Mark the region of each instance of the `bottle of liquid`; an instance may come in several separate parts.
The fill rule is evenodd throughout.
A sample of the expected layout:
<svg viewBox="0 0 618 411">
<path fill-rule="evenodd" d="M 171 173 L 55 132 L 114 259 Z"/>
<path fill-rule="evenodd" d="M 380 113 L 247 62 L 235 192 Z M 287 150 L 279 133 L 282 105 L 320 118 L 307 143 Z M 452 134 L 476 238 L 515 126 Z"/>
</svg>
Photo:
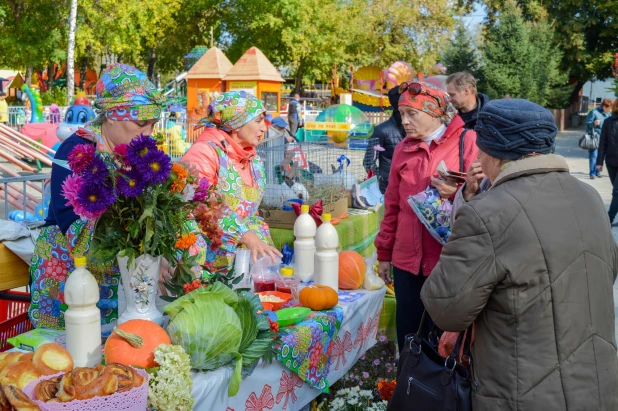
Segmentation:
<svg viewBox="0 0 618 411">
<path fill-rule="evenodd" d="M 294 226 L 294 234 L 296 239 L 294 243 L 295 275 L 303 282 L 307 282 L 312 280 L 314 273 L 314 259 L 316 250 L 315 239 L 317 227 L 314 219 L 309 215 L 309 205 L 301 205 L 301 215 L 297 217 Z"/>
<path fill-rule="evenodd" d="M 99 287 L 95 278 L 86 268 L 86 257 L 76 257 L 74 261 L 76 269 L 69 275 L 64 290 L 65 303 L 69 306 L 64 315 L 66 332 L 66 348 L 72 356 L 76 367 L 93 367 L 101 363 L 102 357 L 101 346 L 102 342 L 101 333 L 100 311 L 96 304 L 98 303 L 100 294 Z"/>
<path fill-rule="evenodd" d="M 322 214 L 322 223 L 318 229 L 315 238 L 316 251 L 315 256 L 315 276 L 314 280 L 315 284 L 329 286 L 338 292 L 338 280 L 339 258 L 337 250 L 339 243 L 338 234 L 335 228 L 331 223 L 331 214 Z"/>
<path fill-rule="evenodd" d="M 292 294 L 294 302 L 298 301 L 298 297 L 299 291 L 300 280 L 295 276 L 294 269 L 290 267 L 283 267 L 280 272 L 280 277 L 276 281 L 276 290 L 283 293 Z"/>
</svg>

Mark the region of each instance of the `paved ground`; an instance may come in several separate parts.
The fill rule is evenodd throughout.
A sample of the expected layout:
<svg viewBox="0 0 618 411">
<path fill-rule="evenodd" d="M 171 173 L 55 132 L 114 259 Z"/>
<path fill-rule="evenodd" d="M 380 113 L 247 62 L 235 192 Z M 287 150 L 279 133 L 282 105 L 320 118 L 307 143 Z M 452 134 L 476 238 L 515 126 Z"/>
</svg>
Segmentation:
<svg viewBox="0 0 618 411">
<path fill-rule="evenodd" d="M 603 174 L 603 178 L 592 180 L 589 179 L 588 156 L 588 152 L 579 148 L 577 144 L 579 139 L 585 130 L 569 130 L 562 133 L 558 136 L 556 153 L 562 155 L 567 159 L 572 175 L 597 189 L 608 208 L 611 198 L 612 186 L 605 170 Z M 614 301 L 616 317 L 616 335 L 618 340 L 618 283 L 614 285 Z M 618 242 L 618 228 L 613 228 L 614 237 Z"/>
</svg>

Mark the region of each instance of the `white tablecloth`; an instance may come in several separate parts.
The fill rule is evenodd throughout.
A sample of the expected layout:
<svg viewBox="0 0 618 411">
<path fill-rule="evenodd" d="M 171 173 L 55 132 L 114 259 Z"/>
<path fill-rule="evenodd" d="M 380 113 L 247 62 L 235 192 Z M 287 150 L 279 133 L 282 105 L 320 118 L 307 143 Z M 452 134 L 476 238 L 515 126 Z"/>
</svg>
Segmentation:
<svg viewBox="0 0 618 411">
<path fill-rule="evenodd" d="M 205 411 L 289 411 L 299 410 L 320 394 L 320 391 L 312 388 L 275 359 L 271 364 L 260 362 L 252 374 L 242 381 L 238 394 L 231 398 L 227 396 L 227 389 L 231 374 L 231 368 L 226 366 L 211 372 L 192 372 L 193 382 L 192 394 L 195 399 L 194 410 Z M 352 302 L 339 304 L 343 309 L 343 319 L 331 358 L 332 362 L 328 378 L 331 385 L 345 374 L 366 351 L 376 343 L 376 335 L 385 292 L 385 288 L 375 291 L 357 290 L 364 295 Z"/>
</svg>

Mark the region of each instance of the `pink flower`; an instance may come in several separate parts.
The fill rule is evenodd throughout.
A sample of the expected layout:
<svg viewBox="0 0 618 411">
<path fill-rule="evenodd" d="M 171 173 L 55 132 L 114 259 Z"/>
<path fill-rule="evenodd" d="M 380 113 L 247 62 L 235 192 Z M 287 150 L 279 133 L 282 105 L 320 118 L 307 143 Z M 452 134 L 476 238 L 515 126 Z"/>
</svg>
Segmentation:
<svg viewBox="0 0 618 411">
<path fill-rule="evenodd" d="M 193 197 L 193 201 L 200 201 L 200 202 L 205 200 L 208 194 L 208 190 L 210 185 L 208 180 L 205 178 L 200 178 L 199 181 L 199 185 L 196 187 L 195 192 L 195 196 Z"/>
<path fill-rule="evenodd" d="M 95 219 L 101 216 L 104 211 L 94 213 L 87 211 L 85 207 L 79 202 L 78 195 L 80 189 L 84 183 L 83 178 L 77 175 L 71 175 L 62 183 L 62 194 L 67 200 L 66 205 L 72 206 L 75 213 L 81 217 L 91 219 Z"/>
<path fill-rule="evenodd" d="M 125 144 L 119 144 L 114 148 L 114 152 L 116 159 L 126 165 L 129 165 L 127 159 L 127 145 Z"/>
<path fill-rule="evenodd" d="M 71 151 L 68 156 L 68 163 L 71 169 L 74 173 L 79 175 L 83 173 L 91 164 L 95 156 L 95 147 L 89 144 L 79 144 L 74 147 Z"/>
</svg>

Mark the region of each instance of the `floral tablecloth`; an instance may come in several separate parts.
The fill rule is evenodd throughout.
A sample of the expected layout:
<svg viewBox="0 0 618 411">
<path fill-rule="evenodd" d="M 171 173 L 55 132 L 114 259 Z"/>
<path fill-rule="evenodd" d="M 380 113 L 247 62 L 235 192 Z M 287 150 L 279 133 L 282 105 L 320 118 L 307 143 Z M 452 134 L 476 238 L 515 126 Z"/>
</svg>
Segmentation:
<svg viewBox="0 0 618 411">
<path fill-rule="evenodd" d="M 195 399 L 194 410 L 231 411 L 276 411 L 299 410 L 322 392 L 320 389 L 313 388 L 279 361 L 275 360 L 272 364 L 260 362 L 250 377 L 243 380 L 238 394 L 231 398 L 227 396 L 227 387 L 231 374 L 231 368 L 225 367 L 208 373 L 192 371 L 193 383 L 192 395 Z M 375 344 L 377 330 L 385 292 L 385 288 L 375 291 L 358 290 L 353 292 L 343 292 L 340 298 L 340 305 L 343 317 L 339 331 L 333 343 L 327 380 L 331 384 L 342 377 L 364 353 Z"/>
</svg>

